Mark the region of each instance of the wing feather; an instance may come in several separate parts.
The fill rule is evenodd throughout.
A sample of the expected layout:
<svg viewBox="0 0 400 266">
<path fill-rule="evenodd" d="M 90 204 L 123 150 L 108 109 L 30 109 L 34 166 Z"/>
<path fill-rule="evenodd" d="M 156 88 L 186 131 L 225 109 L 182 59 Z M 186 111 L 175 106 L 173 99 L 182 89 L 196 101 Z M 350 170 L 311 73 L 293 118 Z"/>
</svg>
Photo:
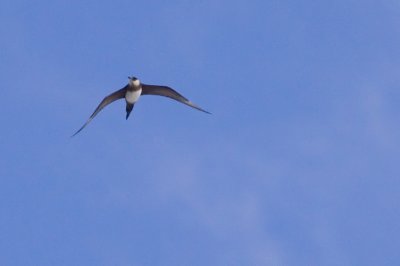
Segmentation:
<svg viewBox="0 0 400 266">
<path fill-rule="evenodd" d="M 182 103 L 198 110 L 206 113 L 211 114 L 211 113 L 205 110 L 193 103 L 173 89 L 167 86 L 153 85 L 146 84 L 142 84 L 142 91 L 141 95 L 157 95 L 167 97 Z"/>
<path fill-rule="evenodd" d="M 119 90 L 114 92 L 103 99 L 89 118 L 83 126 L 77 131 L 72 135 L 72 137 L 79 133 L 80 131 L 84 129 L 99 112 L 105 107 L 111 103 L 115 101 L 125 97 L 126 92 L 127 88 L 128 85 L 123 88 Z"/>
</svg>

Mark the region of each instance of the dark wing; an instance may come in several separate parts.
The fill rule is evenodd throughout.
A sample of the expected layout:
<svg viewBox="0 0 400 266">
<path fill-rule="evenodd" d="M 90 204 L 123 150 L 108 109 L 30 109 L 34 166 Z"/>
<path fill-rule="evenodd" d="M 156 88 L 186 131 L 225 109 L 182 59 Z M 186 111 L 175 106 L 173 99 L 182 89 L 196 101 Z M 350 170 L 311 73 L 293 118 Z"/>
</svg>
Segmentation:
<svg viewBox="0 0 400 266">
<path fill-rule="evenodd" d="M 171 88 L 166 86 L 150 85 L 146 84 L 142 84 L 142 91 L 141 95 L 156 95 L 168 97 L 196 109 L 206 113 L 211 114 L 211 113 L 203 109 L 191 102 L 183 96 Z"/>
<path fill-rule="evenodd" d="M 97 107 L 93 113 L 82 127 L 76 132 L 72 135 L 72 137 L 79 133 L 82 129 L 86 127 L 97 114 L 105 107 L 111 103 L 119 99 L 124 98 L 126 93 L 127 87 L 128 85 L 123 88 L 119 90 L 114 92 L 103 99 L 99 105 Z"/>
</svg>

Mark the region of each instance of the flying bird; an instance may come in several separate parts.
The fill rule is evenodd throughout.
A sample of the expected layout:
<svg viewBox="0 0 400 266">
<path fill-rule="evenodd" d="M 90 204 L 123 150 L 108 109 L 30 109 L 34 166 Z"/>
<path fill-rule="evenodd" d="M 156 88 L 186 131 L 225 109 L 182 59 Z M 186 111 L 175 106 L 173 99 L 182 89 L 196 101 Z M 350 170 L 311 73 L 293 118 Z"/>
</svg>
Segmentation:
<svg viewBox="0 0 400 266">
<path fill-rule="evenodd" d="M 211 113 L 201 108 L 193 103 L 173 89 L 167 86 L 153 85 L 145 84 L 135 77 L 128 77 L 129 81 L 128 84 L 121 89 L 114 92 L 104 98 L 97 107 L 93 113 L 88 119 L 82 127 L 71 136 L 74 136 L 84 129 L 101 110 L 108 105 L 117 100 L 124 98 L 126 103 L 126 120 L 128 118 L 136 102 L 137 102 L 141 95 L 157 95 L 161 96 L 168 97 L 203 112 L 210 114 Z"/>
</svg>

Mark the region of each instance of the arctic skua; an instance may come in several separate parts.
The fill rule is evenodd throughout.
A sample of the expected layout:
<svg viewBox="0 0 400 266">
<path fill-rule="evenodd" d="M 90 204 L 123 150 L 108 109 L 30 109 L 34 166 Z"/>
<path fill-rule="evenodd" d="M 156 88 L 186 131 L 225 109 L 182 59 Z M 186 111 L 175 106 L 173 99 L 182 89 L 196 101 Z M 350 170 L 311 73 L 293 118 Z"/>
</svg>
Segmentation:
<svg viewBox="0 0 400 266">
<path fill-rule="evenodd" d="M 190 101 L 186 98 L 173 89 L 167 86 L 145 84 L 135 77 L 129 77 L 129 82 L 126 86 L 119 90 L 118 90 L 107 96 L 102 100 L 93 113 L 81 128 L 71 136 L 74 136 L 84 129 L 101 110 L 108 105 L 117 100 L 124 98 L 126 103 L 126 118 L 127 120 L 135 104 L 142 95 L 155 95 L 167 97 L 182 103 L 203 112 L 210 114 L 210 112 L 206 111 Z"/>
</svg>

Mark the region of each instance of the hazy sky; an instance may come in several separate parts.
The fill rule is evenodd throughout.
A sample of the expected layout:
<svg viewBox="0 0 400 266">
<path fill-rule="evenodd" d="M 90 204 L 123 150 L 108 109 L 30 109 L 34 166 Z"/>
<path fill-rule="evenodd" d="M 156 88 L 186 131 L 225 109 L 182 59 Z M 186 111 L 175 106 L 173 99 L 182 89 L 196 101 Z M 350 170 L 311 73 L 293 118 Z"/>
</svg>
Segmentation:
<svg viewBox="0 0 400 266">
<path fill-rule="evenodd" d="M 31 1 L 1 0 L 0 5 L 0 123 L 0 265 L 400 265 L 400 51 L 400 5 L 398 1 L 318 1 L 312 0 L 238 1 L 216 0 L 182 1 Z M 125 102 L 119 101 L 107 107 L 77 137 L 69 138 L 86 120 L 104 96 L 124 86 L 130 75 L 138 76 L 144 83 L 169 85 L 213 114 L 207 115 L 166 98 L 145 96 L 136 105 L 128 121 L 125 120 Z"/>
</svg>

